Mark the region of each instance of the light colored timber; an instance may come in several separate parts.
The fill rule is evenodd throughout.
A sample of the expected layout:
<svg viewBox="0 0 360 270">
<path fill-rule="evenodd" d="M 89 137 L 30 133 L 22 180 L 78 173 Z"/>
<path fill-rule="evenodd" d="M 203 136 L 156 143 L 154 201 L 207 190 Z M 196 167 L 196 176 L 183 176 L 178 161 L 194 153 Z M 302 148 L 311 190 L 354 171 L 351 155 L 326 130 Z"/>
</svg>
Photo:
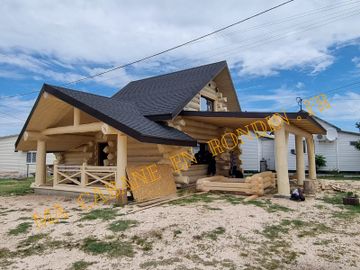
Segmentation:
<svg viewBox="0 0 360 270">
<path fill-rule="evenodd" d="M 296 167 L 297 175 L 298 185 L 303 185 L 305 178 L 305 168 L 304 159 L 303 142 L 303 138 L 299 135 L 295 135 L 295 142 L 296 162 Z"/>
<path fill-rule="evenodd" d="M 213 130 L 204 128 L 188 126 L 184 127 L 181 129 L 185 132 L 191 133 L 202 134 L 207 136 L 211 136 L 215 138 L 217 138 L 219 136 L 219 132 L 217 130 Z"/>
<path fill-rule="evenodd" d="M 81 113 L 79 109 L 74 107 L 74 114 L 73 118 L 74 122 L 74 126 L 79 126 L 81 123 L 81 115 L 80 115 Z"/>
<path fill-rule="evenodd" d="M 42 135 L 49 135 L 64 134 L 77 133 L 96 132 L 101 131 L 102 125 L 104 125 L 100 122 L 97 122 L 88 124 L 83 124 L 76 126 L 68 126 L 51 128 L 45 129 L 43 132 L 42 130 Z"/>
<path fill-rule="evenodd" d="M 103 124 L 101 128 L 102 133 L 105 135 L 109 135 L 121 133 L 120 131 L 114 128 L 107 124 Z"/>
<path fill-rule="evenodd" d="M 256 195 L 252 195 L 244 199 L 244 202 L 247 202 L 255 199 L 259 197 L 259 196 L 255 194 Z"/>
<path fill-rule="evenodd" d="M 37 148 L 36 165 L 35 182 L 35 186 L 40 186 L 45 185 L 46 181 L 46 141 L 40 140 L 38 140 L 37 143 Z"/>
<path fill-rule="evenodd" d="M 286 131 L 294 134 L 297 135 L 301 136 L 305 138 L 312 138 L 312 137 L 311 133 L 309 133 L 304 130 L 297 127 L 293 125 L 284 124 L 285 129 Z"/>
<path fill-rule="evenodd" d="M 216 126 L 211 124 L 204 123 L 197 121 L 189 119 L 188 119 L 184 117 L 183 119 L 185 120 L 186 124 L 186 126 L 188 126 L 204 129 L 218 130 L 220 128 Z"/>
<path fill-rule="evenodd" d="M 29 141 L 42 140 L 44 141 L 49 139 L 50 138 L 44 135 L 39 132 L 31 131 L 25 131 L 24 134 L 23 139 L 24 137 L 24 141 Z"/>
<path fill-rule="evenodd" d="M 309 173 L 309 177 L 311 180 L 315 180 L 316 178 L 316 169 L 315 154 L 314 141 L 312 137 L 310 138 L 306 138 L 307 147 L 308 153 L 308 157 Z"/>
<path fill-rule="evenodd" d="M 275 157 L 276 163 L 275 161 L 277 175 L 278 193 L 280 195 L 285 196 L 289 196 L 290 194 L 290 188 L 288 170 L 288 152 L 287 154 L 288 149 L 286 145 L 286 134 L 285 130 L 284 125 L 285 124 L 281 123 L 281 127 L 276 129 L 275 132 Z"/>
<path fill-rule="evenodd" d="M 117 170 L 117 177 L 115 181 L 117 189 L 126 190 L 126 188 L 125 183 L 121 180 L 126 177 L 127 155 L 127 138 L 126 136 L 119 133 L 117 135 L 117 164 L 116 162 Z M 126 204 L 127 202 L 127 194 L 128 193 L 125 192 L 121 193 L 125 195 L 120 199 L 122 204 Z"/>
</svg>

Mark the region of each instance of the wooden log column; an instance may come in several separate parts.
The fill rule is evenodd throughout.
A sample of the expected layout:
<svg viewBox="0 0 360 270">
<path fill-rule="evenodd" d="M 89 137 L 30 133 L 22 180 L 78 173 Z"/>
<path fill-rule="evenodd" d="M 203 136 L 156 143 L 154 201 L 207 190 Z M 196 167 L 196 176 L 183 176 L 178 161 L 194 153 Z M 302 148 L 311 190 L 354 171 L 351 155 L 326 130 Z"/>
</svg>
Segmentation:
<svg viewBox="0 0 360 270">
<path fill-rule="evenodd" d="M 288 156 L 287 151 L 288 153 L 287 143 L 286 145 L 287 140 L 286 136 L 289 134 L 285 130 L 284 124 L 281 122 L 281 127 L 277 127 L 275 131 L 275 154 L 276 168 L 277 176 L 278 194 L 282 196 L 290 196 L 290 188 L 288 170 Z"/>
<path fill-rule="evenodd" d="M 308 154 L 309 174 L 309 179 L 314 180 L 316 180 L 316 169 L 315 154 L 314 141 L 312 137 L 310 138 L 311 137 L 307 138 L 306 139 Z"/>
<path fill-rule="evenodd" d="M 124 182 L 126 178 L 127 155 L 127 138 L 125 135 L 118 133 L 117 136 L 117 168 L 116 187 L 117 189 L 123 191 L 119 194 L 121 194 L 120 203 L 122 204 L 126 204 L 127 202 L 127 196 L 126 185 Z"/>
<path fill-rule="evenodd" d="M 38 140 L 37 143 L 36 163 L 35 182 L 35 186 L 40 186 L 45 185 L 46 181 L 46 141 L 42 140 Z"/>
<path fill-rule="evenodd" d="M 299 135 L 295 135 L 295 141 L 296 161 L 296 167 L 297 175 L 298 185 L 302 185 L 304 184 L 305 176 L 305 167 L 304 160 L 303 141 L 303 137 Z"/>
</svg>

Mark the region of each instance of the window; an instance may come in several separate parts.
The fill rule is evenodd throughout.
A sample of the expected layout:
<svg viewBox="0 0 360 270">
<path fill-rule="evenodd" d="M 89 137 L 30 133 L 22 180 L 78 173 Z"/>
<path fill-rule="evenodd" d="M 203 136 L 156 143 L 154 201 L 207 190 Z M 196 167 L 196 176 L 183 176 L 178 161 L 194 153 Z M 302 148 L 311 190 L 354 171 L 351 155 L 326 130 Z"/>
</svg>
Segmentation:
<svg viewBox="0 0 360 270">
<path fill-rule="evenodd" d="M 306 153 L 306 143 L 307 142 L 303 141 L 303 153 Z"/>
<path fill-rule="evenodd" d="M 27 152 L 26 159 L 26 163 L 36 163 L 36 152 Z"/>
<path fill-rule="evenodd" d="M 201 95 L 200 102 L 200 111 L 214 111 L 214 101 L 206 97 L 202 96 Z"/>
<path fill-rule="evenodd" d="M 353 146 L 355 146 L 357 142 L 355 141 L 350 141 L 350 145 Z"/>
</svg>

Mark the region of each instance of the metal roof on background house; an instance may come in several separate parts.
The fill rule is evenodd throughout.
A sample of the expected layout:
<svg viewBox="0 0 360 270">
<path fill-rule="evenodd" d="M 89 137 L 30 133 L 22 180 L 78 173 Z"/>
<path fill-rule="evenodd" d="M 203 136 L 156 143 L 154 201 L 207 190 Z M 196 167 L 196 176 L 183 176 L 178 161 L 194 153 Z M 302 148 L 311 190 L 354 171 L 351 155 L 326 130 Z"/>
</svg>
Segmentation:
<svg viewBox="0 0 360 270">
<path fill-rule="evenodd" d="M 113 98 L 118 100 L 135 102 L 143 116 L 170 115 L 173 119 L 202 88 L 227 67 L 226 61 L 222 61 L 215 63 L 201 66 L 184 70 L 131 82 L 128 84 L 112 97 Z"/>
</svg>

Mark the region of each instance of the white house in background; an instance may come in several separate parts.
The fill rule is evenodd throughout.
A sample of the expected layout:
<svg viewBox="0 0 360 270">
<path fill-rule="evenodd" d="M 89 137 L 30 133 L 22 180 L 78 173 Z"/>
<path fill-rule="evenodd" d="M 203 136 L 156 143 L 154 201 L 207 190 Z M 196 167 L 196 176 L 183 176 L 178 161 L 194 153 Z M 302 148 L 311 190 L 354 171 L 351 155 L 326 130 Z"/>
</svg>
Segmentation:
<svg viewBox="0 0 360 270">
<path fill-rule="evenodd" d="M 36 152 L 15 152 L 15 143 L 18 135 L 10 135 L 8 136 L 0 137 L 0 178 L 7 177 L 12 177 L 21 178 L 34 173 L 35 172 L 36 156 Z M 54 156 L 52 153 L 47 154 L 46 163 L 49 165 L 53 164 Z"/>
<path fill-rule="evenodd" d="M 317 122 L 327 130 L 327 135 L 314 135 L 315 147 L 315 153 L 323 155 L 326 159 L 327 163 L 326 167 L 322 167 L 320 171 L 360 172 L 360 151 L 355 148 L 354 143 L 360 139 L 360 133 L 354 132 L 344 131 L 337 127 L 317 117 L 313 117 Z M 275 170 L 274 145 L 274 140 L 271 135 L 267 137 L 261 137 L 256 140 L 254 135 L 252 140 L 243 136 L 244 143 L 241 146 L 243 167 L 244 171 L 260 171 L 260 162 L 262 159 L 266 160 L 268 169 Z M 296 170 L 295 139 L 294 135 L 290 134 L 289 136 L 288 151 L 288 164 L 289 170 Z M 307 150 L 304 141 L 304 156 L 306 169 L 308 168 L 307 159 Z"/>
</svg>

